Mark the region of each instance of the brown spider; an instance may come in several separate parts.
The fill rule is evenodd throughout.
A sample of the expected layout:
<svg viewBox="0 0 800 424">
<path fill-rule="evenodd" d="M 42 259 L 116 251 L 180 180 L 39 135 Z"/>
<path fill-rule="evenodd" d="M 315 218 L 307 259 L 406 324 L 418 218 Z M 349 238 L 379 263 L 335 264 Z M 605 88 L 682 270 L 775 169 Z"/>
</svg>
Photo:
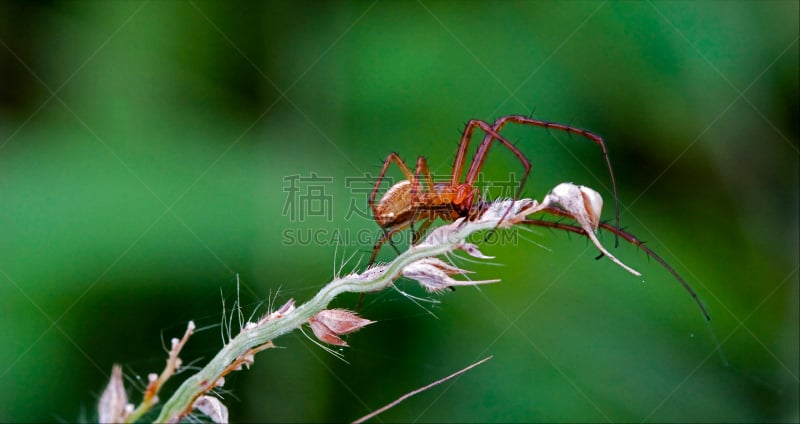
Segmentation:
<svg viewBox="0 0 800 424">
<path fill-rule="evenodd" d="M 480 120 L 469 120 L 461 139 L 454 163 L 450 184 L 442 183 L 434 184 L 426 159 L 420 155 L 417 161 L 416 172 L 412 173 L 402 159 L 395 153 L 391 153 L 383 163 L 383 167 L 369 198 L 369 205 L 372 209 L 375 220 L 385 232 L 375 245 L 370 262 L 373 262 L 380 248 L 394 234 L 422 220 L 421 228 L 414 232 L 413 242 L 420 237 L 437 217 L 450 222 L 461 217 L 472 218 L 482 211 L 485 204 L 474 184 L 483 166 L 490 147 L 493 141 L 497 140 L 510 150 L 522 163 L 524 170 L 516 195 L 519 197 L 529 174 L 531 166 L 524 154 L 498 133 L 509 122 L 530 125 L 563 131 L 580 135 L 596 143 L 601 147 L 610 175 L 615 204 L 617 229 L 619 225 L 619 212 L 615 181 L 605 145 L 601 137 L 588 131 L 561 124 L 538 120 L 518 115 L 501 117 L 492 125 Z M 380 200 L 375 204 L 375 198 L 389 165 L 394 162 L 398 166 L 406 178 L 389 188 Z M 473 132 L 477 127 L 487 133 L 478 148 L 463 183 L 459 182 L 465 162 L 465 158 Z M 426 187 L 422 187 L 423 180 Z"/>
<path fill-rule="evenodd" d="M 695 292 L 679 274 L 662 259 L 635 237 L 619 228 L 619 210 L 615 180 L 604 141 L 600 136 L 585 130 L 562 124 L 539 120 L 519 115 L 500 117 L 492 125 L 480 120 L 468 120 L 457 151 L 450 183 L 434 183 L 426 159 L 422 156 L 418 157 L 415 174 L 395 152 L 388 154 L 368 201 L 376 222 L 383 230 L 383 234 L 375 244 L 369 263 L 373 264 L 381 247 L 396 233 L 410 227 L 413 233 L 412 244 L 416 242 L 437 217 L 447 222 L 461 218 L 471 219 L 477 217 L 487 206 L 474 184 L 483 166 L 490 147 L 493 141 L 498 141 L 512 152 L 522 163 L 524 170 L 515 198 L 519 198 L 530 171 L 531 164 L 519 149 L 498 133 L 509 122 L 552 129 L 582 136 L 600 146 L 609 172 L 615 204 L 615 226 L 599 223 L 599 227 L 614 234 L 617 241 L 621 238 L 637 246 L 667 269 L 692 296 L 706 318 L 710 317 Z M 406 178 L 390 187 L 376 204 L 375 199 L 383 179 L 391 163 L 395 163 Z M 486 134 L 479 146 L 463 182 L 459 182 L 465 163 L 465 157 L 475 128 L 479 128 Z M 527 220 L 523 223 L 587 235 L 582 227 L 558 222 L 539 220 Z M 568 213 L 556 207 L 549 207 L 544 212 L 561 217 L 570 217 Z M 413 224 L 421 221 L 420 227 L 414 231 Z"/>
</svg>

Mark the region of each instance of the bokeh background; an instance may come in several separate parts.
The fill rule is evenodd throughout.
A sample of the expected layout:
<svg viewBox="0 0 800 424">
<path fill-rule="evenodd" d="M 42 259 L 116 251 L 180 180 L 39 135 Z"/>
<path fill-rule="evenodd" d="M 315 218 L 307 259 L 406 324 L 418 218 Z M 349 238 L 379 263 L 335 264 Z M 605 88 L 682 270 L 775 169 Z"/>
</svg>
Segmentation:
<svg viewBox="0 0 800 424">
<path fill-rule="evenodd" d="M 234 421 L 350 421 L 406 393 L 491 354 L 494 359 L 456 380 L 419 395 L 379 417 L 383 421 L 533 422 L 542 421 L 798 422 L 798 2 L 424 2 L 0 2 L 0 385 L 2 421 L 95 420 L 95 403 L 115 362 L 124 365 L 130 397 L 137 399 L 146 375 L 164 367 L 164 342 L 181 334 L 190 318 L 202 328 L 181 357 L 202 366 L 221 345 L 222 298 L 229 313 L 238 293 L 245 314 L 265 312 L 268 302 L 305 301 L 336 273 L 363 268 L 378 226 L 363 214 L 368 190 L 385 155 L 395 150 L 411 163 L 424 154 L 436 174 L 448 175 L 464 122 L 521 113 L 588 129 L 605 136 L 617 179 L 624 227 L 649 243 L 693 285 L 713 316 L 709 326 L 687 293 L 662 267 L 632 246 L 623 244 L 613 252 L 645 275 L 638 280 L 606 260 L 595 261 L 596 250 L 580 237 L 539 229 L 511 232 L 504 243 L 485 243 L 482 251 L 497 258 L 481 265 L 462 261 L 477 279 L 502 278 L 502 283 L 431 296 L 442 303 L 416 305 L 395 290 L 367 296 L 361 314 L 379 322 L 349 337 L 343 363 L 297 333 L 275 340 L 284 348 L 260 353 L 252 370 L 229 377 L 223 395 Z M 607 175 L 598 147 L 578 137 L 527 127 L 510 127 L 503 133 L 523 150 L 534 166 L 525 195 L 539 199 L 562 180 L 596 187 L 606 199 L 605 219 L 614 217 Z M 500 181 L 521 169 L 515 157 L 498 147 L 486 162 L 484 182 Z M 431 297 L 403 279 L 396 285 L 410 295 Z M 344 296 L 333 306 L 353 308 L 358 296 Z"/>
</svg>

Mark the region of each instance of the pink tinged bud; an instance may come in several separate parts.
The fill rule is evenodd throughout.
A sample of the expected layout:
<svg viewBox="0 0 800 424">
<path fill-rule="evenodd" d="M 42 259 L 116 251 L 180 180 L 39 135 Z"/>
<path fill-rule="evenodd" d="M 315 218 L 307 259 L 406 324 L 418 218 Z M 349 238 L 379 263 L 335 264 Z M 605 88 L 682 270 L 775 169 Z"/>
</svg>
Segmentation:
<svg viewBox="0 0 800 424">
<path fill-rule="evenodd" d="M 274 319 L 278 319 L 291 312 L 295 310 L 295 304 L 293 299 L 289 299 L 286 303 L 277 310 L 270 313 L 262 317 L 254 326 L 246 327 L 246 329 L 250 329 L 256 326 L 262 325 L 267 322 Z"/>
<path fill-rule="evenodd" d="M 349 346 L 346 342 L 339 337 L 331 330 L 326 326 L 318 321 L 312 320 L 308 321 L 312 331 L 319 340 L 329 344 L 340 346 Z"/>
<path fill-rule="evenodd" d="M 110 380 L 101 397 L 98 406 L 98 420 L 102 423 L 113 423 L 122 422 L 127 414 L 128 406 L 127 396 L 124 387 L 122 375 L 122 368 L 118 365 L 112 366 L 112 374 Z"/>
<path fill-rule="evenodd" d="M 275 312 L 279 314 L 280 315 L 285 315 L 291 312 L 295 309 L 295 303 L 293 299 L 289 299 L 289 300 Z"/>
<path fill-rule="evenodd" d="M 409 265 L 403 269 L 403 275 L 408 278 L 416 280 L 427 290 L 431 292 L 437 292 L 453 286 L 467 286 L 497 282 L 501 280 L 463 281 L 456 280 L 449 276 L 452 274 L 465 274 L 469 272 L 446 263 L 437 258 L 424 258 Z"/>
<path fill-rule="evenodd" d="M 334 309 L 332 310 L 324 310 L 318 313 L 314 318 L 318 321 L 324 324 L 335 333 L 340 335 L 354 332 L 365 326 L 375 322 L 361 318 L 355 313 L 341 309 Z"/>
<path fill-rule="evenodd" d="M 353 276 L 363 281 L 364 280 L 371 280 L 375 278 L 384 273 L 386 269 L 386 265 L 374 265 L 363 272 L 363 273 Z"/>
<path fill-rule="evenodd" d="M 358 317 L 355 313 L 341 309 L 334 309 L 332 310 L 323 310 L 309 320 L 309 324 L 313 332 L 318 339 L 326 343 L 341 346 L 347 346 L 347 343 L 337 336 L 354 332 L 365 326 L 375 322 Z"/>
<path fill-rule="evenodd" d="M 201 396 L 193 403 L 193 408 L 209 417 L 214 423 L 228 423 L 228 411 L 226 406 L 217 398 L 209 396 Z"/>
</svg>

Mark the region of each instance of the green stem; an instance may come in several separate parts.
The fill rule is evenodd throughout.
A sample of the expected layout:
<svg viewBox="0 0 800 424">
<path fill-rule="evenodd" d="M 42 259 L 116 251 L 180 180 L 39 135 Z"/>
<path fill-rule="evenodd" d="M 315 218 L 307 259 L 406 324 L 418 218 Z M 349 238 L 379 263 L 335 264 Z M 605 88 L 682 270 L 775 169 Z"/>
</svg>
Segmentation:
<svg viewBox="0 0 800 424">
<path fill-rule="evenodd" d="M 164 405 L 155 422 L 177 422 L 191 411 L 193 402 L 200 396 L 207 393 L 232 362 L 248 351 L 300 327 L 321 311 L 338 295 L 346 292 L 357 293 L 377 291 L 387 288 L 393 281 L 399 277 L 405 267 L 423 258 L 437 256 L 454 250 L 469 234 L 478 231 L 497 227 L 498 220 L 469 221 L 463 225 L 450 224 L 454 230 L 434 242 L 427 241 L 404 252 L 393 261 L 385 266 L 382 272 L 368 271 L 360 275 L 354 274 L 333 281 L 324 287 L 310 300 L 278 319 L 270 320 L 259 326 L 242 331 L 226 345 L 222 349 L 204 368 L 183 382 L 173 395 Z"/>
</svg>

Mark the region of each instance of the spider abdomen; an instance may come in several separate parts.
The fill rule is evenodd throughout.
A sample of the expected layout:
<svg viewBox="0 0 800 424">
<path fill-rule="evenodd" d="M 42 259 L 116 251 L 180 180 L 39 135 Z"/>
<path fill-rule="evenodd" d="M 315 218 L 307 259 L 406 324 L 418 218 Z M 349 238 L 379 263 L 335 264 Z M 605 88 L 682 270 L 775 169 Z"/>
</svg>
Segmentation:
<svg viewBox="0 0 800 424">
<path fill-rule="evenodd" d="M 386 192 L 374 207 L 374 216 L 377 223 L 383 228 L 391 228 L 411 220 L 414 215 L 414 203 L 411 191 L 412 186 L 409 180 L 402 180 L 388 189 Z"/>
<path fill-rule="evenodd" d="M 438 217 L 452 220 L 465 215 L 471 206 L 472 200 L 469 190 L 465 192 L 459 185 L 454 191 L 452 186 L 444 184 L 438 184 L 434 186 L 434 191 L 426 191 L 420 185 L 413 191 L 413 184 L 407 180 L 402 180 L 388 189 L 379 201 L 374 205 L 375 219 L 379 226 L 388 230 L 404 227 L 416 221 L 427 219 L 432 221 Z"/>
</svg>

